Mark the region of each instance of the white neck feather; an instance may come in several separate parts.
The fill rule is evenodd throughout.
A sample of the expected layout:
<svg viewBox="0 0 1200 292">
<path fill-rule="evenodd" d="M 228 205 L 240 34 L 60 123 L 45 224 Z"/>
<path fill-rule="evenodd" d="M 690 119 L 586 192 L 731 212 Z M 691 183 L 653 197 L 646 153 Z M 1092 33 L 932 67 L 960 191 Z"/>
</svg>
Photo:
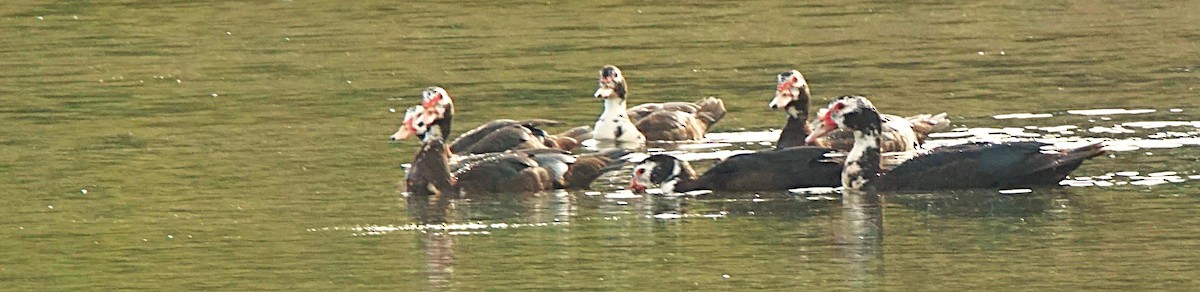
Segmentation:
<svg viewBox="0 0 1200 292">
<path fill-rule="evenodd" d="M 644 136 L 639 132 L 628 116 L 625 99 L 619 98 L 604 99 L 604 111 L 600 116 L 593 130 L 593 137 L 598 140 L 614 140 L 619 142 L 636 143 L 643 143 L 645 140 Z"/>
<path fill-rule="evenodd" d="M 601 117 L 615 117 L 618 115 L 625 115 L 627 110 L 626 105 L 625 99 L 619 98 L 609 98 L 604 100 L 604 111 Z"/>
</svg>

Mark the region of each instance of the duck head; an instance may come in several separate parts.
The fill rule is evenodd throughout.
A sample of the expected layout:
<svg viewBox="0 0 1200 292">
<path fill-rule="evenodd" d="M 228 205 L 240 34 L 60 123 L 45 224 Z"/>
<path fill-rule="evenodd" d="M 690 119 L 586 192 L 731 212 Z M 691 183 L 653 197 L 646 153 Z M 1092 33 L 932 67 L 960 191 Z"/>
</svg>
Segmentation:
<svg viewBox="0 0 1200 292">
<path fill-rule="evenodd" d="M 663 154 L 657 154 L 649 157 L 636 165 L 633 169 L 630 188 L 634 193 L 644 193 L 648 187 L 656 185 L 666 194 L 672 193 L 678 183 L 685 166 L 682 161 L 675 157 Z"/>
<path fill-rule="evenodd" d="M 803 75 L 795 69 L 790 71 L 781 73 L 777 75 L 777 89 L 774 97 L 769 104 L 770 109 L 787 109 L 791 115 L 792 109 L 801 106 L 806 107 L 809 100 L 809 92 L 808 85 Z"/>
<path fill-rule="evenodd" d="M 450 96 L 443 88 L 436 86 L 432 86 L 423 90 L 422 95 L 422 106 L 428 109 L 436 110 L 439 116 L 443 116 L 452 115 L 454 110 L 452 100 Z"/>
<path fill-rule="evenodd" d="M 860 133 L 865 133 L 877 135 L 881 129 L 879 114 L 871 102 L 866 97 L 849 95 L 840 97 L 832 101 L 827 108 L 821 109 L 818 113 L 819 119 L 817 123 L 818 127 L 804 140 L 808 143 L 812 143 L 817 139 L 839 128 L 843 128 Z"/>
<path fill-rule="evenodd" d="M 389 137 L 391 141 L 400 141 L 412 136 L 417 136 L 423 139 L 427 138 L 427 134 L 437 132 L 435 131 L 429 131 L 431 126 L 436 120 L 437 116 L 437 112 L 422 106 L 414 106 L 407 109 L 404 120 L 399 130 Z"/>
<path fill-rule="evenodd" d="M 600 70 L 599 87 L 595 93 L 593 97 L 605 99 L 616 98 L 624 99 L 626 98 L 627 90 L 625 79 L 623 74 L 620 69 L 612 65 L 606 65 Z"/>
</svg>

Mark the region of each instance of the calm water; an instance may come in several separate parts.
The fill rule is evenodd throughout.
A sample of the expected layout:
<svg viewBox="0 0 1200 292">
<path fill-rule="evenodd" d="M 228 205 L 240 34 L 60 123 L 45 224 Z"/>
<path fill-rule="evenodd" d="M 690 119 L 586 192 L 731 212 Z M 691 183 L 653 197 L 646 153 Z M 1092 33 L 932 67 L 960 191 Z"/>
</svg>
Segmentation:
<svg viewBox="0 0 1200 292">
<path fill-rule="evenodd" d="M 0 281 L 5 289 L 302 289 L 481 290 L 498 289 L 609 290 L 756 289 L 811 290 L 878 288 L 900 290 L 1002 287 L 1021 289 L 1189 289 L 1200 282 L 1196 207 L 1200 202 L 1200 25 L 1199 1 L 1004 1 L 973 5 L 944 0 L 907 3 L 851 1 L 678 1 L 496 1 L 487 3 L 364 1 L 137 2 L 17 1 L 0 4 L 0 218 Z M 1105 140 L 1115 152 L 1086 163 L 1069 186 L 1004 196 L 993 190 L 889 195 L 878 201 L 835 194 L 710 194 L 692 198 L 627 195 L 625 173 L 602 178 L 591 192 L 549 193 L 514 200 L 455 202 L 449 207 L 403 198 L 401 164 L 410 162 L 417 142 L 386 143 L 403 115 L 389 111 L 414 104 L 424 86 L 443 85 L 458 100 L 457 133 L 494 118 L 554 118 L 573 126 L 591 124 L 602 107 L 591 95 L 599 66 L 617 64 L 629 75 L 631 103 L 721 97 L 730 111 L 710 141 L 677 150 L 699 158 L 770 147 L 771 129 L 782 126 L 783 114 L 766 110 L 776 73 L 795 68 L 805 73 L 820 99 L 851 93 L 870 95 L 879 108 L 894 114 L 949 112 L 957 129 L 932 142 L 1034 138 L 1057 141 Z M 699 159 L 693 163 L 705 170 L 714 160 Z M 1128 109 L 1123 112 L 1078 112 L 1093 109 Z"/>
</svg>

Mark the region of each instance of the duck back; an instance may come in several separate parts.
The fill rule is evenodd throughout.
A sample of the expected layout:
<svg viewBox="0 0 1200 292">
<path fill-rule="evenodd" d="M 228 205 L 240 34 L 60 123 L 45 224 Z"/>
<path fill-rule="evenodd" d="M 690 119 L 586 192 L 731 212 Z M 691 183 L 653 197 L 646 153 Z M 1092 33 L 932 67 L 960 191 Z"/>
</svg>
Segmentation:
<svg viewBox="0 0 1200 292">
<path fill-rule="evenodd" d="M 703 187 L 714 190 L 757 191 L 782 190 L 805 187 L 835 187 L 841 185 L 842 164 L 825 157 L 834 149 L 816 147 L 801 146 L 774 150 L 765 150 L 759 152 L 735 155 L 728 158 L 707 171 L 695 180 Z"/>
<path fill-rule="evenodd" d="M 973 143 L 937 148 L 931 153 L 919 156 L 899 165 L 870 183 L 868 187 L 878 190 L 920 190 L 941 189 L 1026 187 L 1048 185 L 1056 185 L 1085 160 L 1103 153 L 1099 144 L 1094 144 L 1078 148 L 1060 151 L 1047 151 L 1042 149 L 1050 144 L 1038 142 L 1009 142 L 996 144 L 990 143 Z"/>
</svg>

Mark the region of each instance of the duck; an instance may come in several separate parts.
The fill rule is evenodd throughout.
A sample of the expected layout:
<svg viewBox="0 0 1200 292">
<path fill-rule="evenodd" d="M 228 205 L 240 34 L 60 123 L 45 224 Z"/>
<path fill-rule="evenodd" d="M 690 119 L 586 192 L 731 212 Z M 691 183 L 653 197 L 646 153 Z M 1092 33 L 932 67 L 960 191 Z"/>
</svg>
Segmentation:
<svg viewBox="0 0 1200 292">
<path fill-rule="evenodd" d="M 730 156 L 698 176 L 688 162 L 666 154 L 656 154 L 648 157 L 634 166 L 629 189 L 635 192 L 644 192 L 648 187 L 657 185 L 664 194 L 697 190 L 732 191 L 773 191 L 809 187 L 836 187 L 841 185 L 842 164 L 827 157 L 837 150 L 828 148 L 808 146 L 799 146 L 782 149 L 772 149 Z"/>
<path fill-rule="evenodd" d="M 803 75 L 797 69 L 777 74 L 777 89 L 774 97 L 768 106 L 772 109 L 781 109 L 787 113 L 788 119 L 776 144 L 777 149 L 805 145 L 827 147 L 849 152 L 854 143 L 854 137 L 850 132 L 845 130 L 833 132 L 810 143 L 804 140 L 811 132 L 812 127 L 807 121 L 809 113 L 809 102 L 811 98 L 810 87 Z M 883 121 L 881 149 L 885 152 L 912 152 L 917 150 L 930 133 L 948 129 L 951 123 L 944 112 L 936 115 L 923 114 L 905 118 L 893 115 L 880 115 Z"/>
<path fill-rule="evenodd" d="M 819 120 L 819 127 L 804 140 L 810 143 L 841 128 L 853 132 L 855 139 L 853 148 L 847 155 L 840 179 L 845 190 L 869 191 L 902 191 L 989 188 L 1011 188 L 1056 185 L 1088 159 L 1101 155 L 1105 152 L 1099 142 L 1075 148 L 1050 150 L 1053 144 L 1031 141 L 995 143 L 970 143 L 936 148 L 907 160 L 885 173 L 880 170 L 880 147 L 883 143 L 883 119 L 871 102 L 864 96 L 848 95 L 833 100 Z"/>
<path fill-rule="evenodd" d="M 704 98 L 694 103 L 684 102 L 650 103 L 627 108 L 628 88 L 624 74 L 616 66 L 606 65 L 600 70 L 599 87 L 594 94 L 595 98 L 604 99 L 604 110 L 595 124 L 592 136 L 597 140 L 640 144 L 648 141 L 681 141 L 702 139 L 711 126 L 723 118 L 726 112 L 723 101 L 714 97 Z"/>
<path fill-rule="evenodd" d="M 505 119 L 497 119 L 484 124 L 464 133 L 454 140 L 449 146 L 452 153 L 464 155 L 501 152 L 510 150 L 551 148 L 569 151 L 578 147 L 581 141 L 590 138 L 590 129 L 585 126 L 574 128 L 557 135 L 549 135 L 539 127 L 561 124 L 557 121 L 542 119 L 516 120 Z M 451 129 L 451 125 L 455 111 L 451 96 L 441 87 L 433 86 L 423 90 L 422 95 L 423 99 L 422 106 L 436 113 L 442 137 L 449 137 Z M 390 138 L 396 141 L 406 138 L 399 131 Z"/>
<path fill-rule="evenodd" d="M 410 194 L 421 196 L 442 195 L 460 199 L 464 194 L 483 195 L 529 193 L 553 189 L 586 189 L 596 179 L 606 172 L 619 168 L 627 161 L 622 157 L 629 154 L 629 150 L 618 148 L 576 156 L 562 150 L 545 148 L 512 150 L 500 153 L 489 153 L 467 157 L 452 166 L 450 145 L 445 144 L 437 111 L 423 106 L 413 106 L 407 110 L 400 134 L 420 137 L 421 147 L 415 154 L 405 180 L 406 188 Z"/>
</svg>

